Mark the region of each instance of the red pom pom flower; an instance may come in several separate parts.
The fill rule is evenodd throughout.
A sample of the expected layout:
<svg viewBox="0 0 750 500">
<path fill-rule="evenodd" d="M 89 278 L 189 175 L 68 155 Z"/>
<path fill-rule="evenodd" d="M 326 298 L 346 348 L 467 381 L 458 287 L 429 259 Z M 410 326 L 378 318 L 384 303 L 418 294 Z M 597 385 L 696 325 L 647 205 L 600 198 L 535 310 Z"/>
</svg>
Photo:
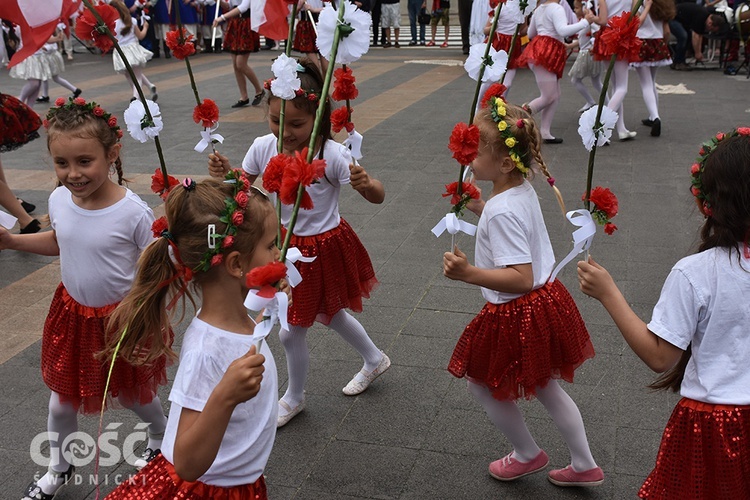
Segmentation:
<svg viewBox="0 0 750 500">
<path fill-rule="evenodd" d="M 290 160 L 289 156 L 282 154 L 277 154 L 276 156 L 272 157 L 263 173 L 262 184 L 265 190 L 271 193 L 279 193 L 285 170 Z"/>
<path fill-rule="evenodd" d="M 337 109 L 332 112 L 330 116 L 331 126 L 332 131 L 335 133 L 341 132 L 340 131 L 345 128 L 349 133 L 354 129 L 354 125 L 349 119 L 349 111 L 353 112 L 353 108 L 348 108 L 344 106 Z"/>
<path fill-rule="evenodd" d="M 507 91 L 507 87 L 505 85 L 498 83 L 493 83 L 487 90 L 484 94 L 481 100 L 480 105 L 481 108 L 486 108 L 491 98 L 496 97 L 501 99 L 505 101 L 503 94 Z"/>
<path fill-rule="evenodd" d="M 461 165 L 469 165 L 476 157 L 478 153 L 479 137 L 480 135 L 478 127 L 460 122 L 454 128 L 451 135 L 448 148 L 453 152 L 453 158 L 457 160 Z"/>
<path fill-rule="evenodd" d="M 258 296 L 266 298 L 271 298 L 276 294 L 278 282 L 286 276 L 287 271 L 285 263 L 276 261 L 263 266 L 257 267 L 248 272 L 246 276 L 246 286 L 251 289 L 259 289 Z"/>
<path fill-rule="evenodd" d="M 636 35 L 640 24 L 637 16 L 633 16 L 628 12 L 623 12 L 622 14 L 612 17 L 602 31 L 600 38 L 603 47 L 602 53 L 609 57 L 615 53 L 618 60 L 637 60 L 642 42 Z"/>
<path fill-rule="evenodd" d="M 114 35 L 114 31 L 115 21 L 120 17 L 115 8 L 107 4 L 102 4 L 94 7 L 97 12 L 104 22 L 104 24 L 100 23 L 89 9 L 84 9 L 82 13 L 78 18 L 75 29 L 77 37 L 83 40 L 92 41 L 95 46 L 100 49 L 103 55 L 109 52 L 112 48 L 114 44 L 108 35 L 107 30 Z"/>
<path fill-rule="evenodd" d="M 154 238 L 160 238 L 164 232 L 168 230 L 168 223 L 166 217 L 162 216 L 154 221 L 152 224 L 152 233 Z"/>
<path fill-rule="evenodd" d="M 324 175 L 326 166 L 325 160 L 315 159 L 310 163 L 307 162 L 308 148 L 304 148 L 302 152 L 295 152 L 294 157 L 291 157 L 283 176 L 279 193 L 280 200 L 283 204 L 292 205 L 296 202 L 298 189 L 300 185 L 307 187 Z M 300 208 L 308 210 L 313 208 L 313 203 L 311 198 L 307 192 L 303 192 L 302 199 L 300 204 Z"/>
<path fill-rule="evenodd" d="M 151 191 L 159 195 L 165 201 L 171 188 L 179 184 L 179 181 L 174 177 L 170 175 L 167 176 L 168 180 L 168 184 L 166 186 L 164 182 L 164 177 L 161 169 L 157 168 L 152 176 Z"/>
<path fill-rule="evenodd" d="M 446 185 L 446 192 L 441 196 L 446 197 L 450 196 L 453 207 L 450 211 L 458 215 L 461 215 L 468 202 L 474 199 L 480 199 L 480 193 L 474 184 L 463 182 L 462 185 L 462 192 L 460 196 L 458 193 L 458 182 L 453 182 L 453 183 Z"/>
<path fill-rule="evenodd" d="M 204 99 L 201 104 L 195 106 L 193 113 L 193 119 L 195 123 L 201 123 L 204 128 L 211 128 L 218 122 L 219 116 L 219 109 L 215 101 L 208 99 Z"/>
<path fill-rule="evenodd" d="M 355 85 L 355 78 L 350 67 L 342 67 L 334 70 L 334 75 L 335 79 L 334 84 L 334 90 L 332 94 L 332 99 L 339 101 L 350 100 L 355 99 L 358 95 L 358 90 Z"/>
<path fill-rule="evenodd" d="M 591 192 L 589 198 L 592 206 L 590 211 L 595 221 L 603 226 L 606 234 L 611 235 L 618 227 L 611 222 L 611 219 L 617 215 L 619 208 L 619 203 L 617 198 L 610 189 L 597 186 Z M 585 200 L 587 194 L 583 193 L 582 200 Z"/>
<path fill-rule="evenodd" d="M 184 27 L 180 30 L 174 30 L 167 33 L 165 37 L 165 41 L 168 47 L 176 58 L 182 60 L 195 53 L 195 47 L 192 41 L 193 35 L 188 32 Z"/>
</svg>

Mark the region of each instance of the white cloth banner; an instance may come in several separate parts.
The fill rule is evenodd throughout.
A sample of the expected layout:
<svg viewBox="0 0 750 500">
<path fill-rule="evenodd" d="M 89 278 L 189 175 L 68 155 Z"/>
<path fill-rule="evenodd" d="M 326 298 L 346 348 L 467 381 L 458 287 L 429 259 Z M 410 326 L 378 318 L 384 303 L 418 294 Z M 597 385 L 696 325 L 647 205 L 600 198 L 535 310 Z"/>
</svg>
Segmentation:
<svg viewBox="0 0 750 500">
<path fill-rule="evenodd" d="M 579 228 L 572 233 L 574 247 L 569 253 L 556 267 L 549 278 L 549 282 L 554 281 L 559 271 L 573 259 L 577 255 L 590 248 L 592 242 L 596 232 L 596 224 L 592 218 L 591 214 L 586 208 L 573 211 L 567 212 L 566 217 L 573 225 Z"/>
</svg>

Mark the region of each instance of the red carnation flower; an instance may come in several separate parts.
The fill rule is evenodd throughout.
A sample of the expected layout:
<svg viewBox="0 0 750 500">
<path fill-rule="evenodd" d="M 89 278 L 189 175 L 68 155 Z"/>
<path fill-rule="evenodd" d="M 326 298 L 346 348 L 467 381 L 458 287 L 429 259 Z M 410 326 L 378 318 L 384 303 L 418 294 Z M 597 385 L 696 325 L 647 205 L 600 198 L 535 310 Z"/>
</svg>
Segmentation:
<svg viewBox="0 0 750 500">
<path fill-rule="evenodd" d="M 167 175 L 168 185 L 165 186 L 164 181 L 164 177 L 162 171 L 158 168 L 156 168 L 154 173 L 152 177 L 151 191 L 159 195 L 165 201 L 171 188 L 179 184 L 179 181 L 175 178 L 173 176 Z"/>
<path fill-rule="evenodd" d="M 637 60 L 642 42 L 636 35 L 640 24 L 637 16 L 631 16 L 629 12 L 623 12 L 622 14 L 612 17 L 601 33 L 600 38 L 602 45 L 602 53 L 608 57 L 616 53 L 618 60 Z"/>
<path fill-rule="evenodd" d="M 257 267 L 248 272 L 246 276 L 246 286 L 251 289 L 259 289 L 258 295 L 262 297 L 269 298 L 273 297 L 276 292 L 275 285 L 286 276 L 287 272 L 286 265 L 280 261 L 275 261 L 263 266 Z"/>
<path fill-rule="evenodd" d="M 202 123 L 202 127 L 208 128 L 212 127 L 218 122 L 219 116 L 219 108 L 213 100 L 209 99 L 204 99 L 202 103 L 195 106 L 193 113 L 193 119 L 195 123 Z"/>
<path fill-rule="evenodd" d="M 162 233 L 168 229 L 168 223 L 166 217 L 162 216 L 154 221 L 151 228 L 154 238 L 158 238 L 161 237 Z"/>
<path fill-rule="evenodd" d="M 350 68 L 346 67 L 342 67 L 334 70 L 334 75 L 335 79 L 334 84 L 334 90 L 331 97 L 335 100 L 340 101 L 355 99 L 358 95 L 358 90 L 355 85 L 355 78 Z"/>
<path fill-rule="evenodd" d="M 281 186 L 279 194 L 281 202 L 288 205 L 292 205 L 296 202 L 298 189 L 300 185 L 306 187 L 312 184 L 312 182 L 320 178 L 324 175 L 326 165 L 325 160 L 315 159 L 310 163 L 307 162 L 308 148 L 304 148 L 302 152 L 295 152 L 295 156 L 290 158 L 282 179 Z M 314 208 L 312 200 L 307 192 L 303 190 L 303 194 L 300 207 L 307 210 Z"/>
<path fill-rule="evenodd" d="M 616 225 L 612 223 L 606 223 L 604 227 L 604 230 L 606 234 L 611 235 L 618 229 Z"/>
<path fill-rule="evenodd" d="M 479 138 L 479 129 L 474 125 L 467 126 L 464 122 L 459 122 L 454 128 L 451 135 L 448 148 L 453 152 L 453 157 L 462 165 L 469 165 L 476 157 L 478 152 Z"/>
<path fill-rule="evenodd" d="M 281 154 L 275 155 L 277 156 L 272 157 L 263 173 L 263 186 L 266 191 L 273 193 L 279 193 L 284 172 L 290 160 L 288 156 Z"/>
<path fill-rule="evenodd" d="M 55 105 L 58 107 L 62 106 L 66 103 L 66 99 L 62 97 L 60 97 L 55 100 Z"/>
<path fill-rule="evenodd" d="M 238 211 L 233 212 L 232 216 L 231 217 L 231 221 L 234 226 L 240 226 L 243 224 L 244 220 L 244 214 L 243 212 L 238 210 Z"/>
<path fill-rule="evenodd" d="M 462 197 L 468 197 L 468 199 L 480 199 L 480 194 L 475 185 L 468 183 L 462 183 L 462 194 L 460 197 L 457 192 L 458 186 L 458 182 L 454 182 L 446 186 L 446 192 L 441 196 L 446 197 L 451 196 L 451 204 L 456 205 L 460 203 Z"/>
<path fill-rule="evenodd" d="M 244 191 L 240 191 L 235 195 L 235 200 L 240 208 L 244 209 L 247 205 L 249 199 L 248 194 Z"/>
<path fill-rule="evenodd" d="M 334 133 L 339 133 L 344 127 L 349 133 L 354 127 L 353 123 L 349 119 L 349 113 L 346 106 L 337 109 L 332 112 L 330 116 L 331 126 Z M 351 111 L 353 112 L 353 108 Z"/>
<path fill-rule="evenodd" d="M 182 60 L 195 53 L 195 47 L 192 42 L 193 35 L 188 32 L 185 28 L 181 28 L 181 34 L 179 30 L 169 31 L 165 37 L 165 41 L 168 47 L 176 58 Z"/>
<path fill-rule="evenodd" d="M 617 197 L 611 192 L 609 188 L 596 187 L 590 192 L 589 201 L 595 205 L 596 209 L 604 213 L 607 219 L 610 219 L 617 215 L 619 207 Z M 583 199 L 585 199 L 585 195 L 584 193 Z"/>
<path fill-rule="evenodd" d="M 507 91 L 507 87 L 505 85 L 498 83 L 493 83 L 487 90 L 483 96 L 481 100 L 480 108 L 486 108 L 488 104 L 492 97 L 496 97 L 504 100 L 503 94 Z"/>
<path fill-rule="evenodd" d="M 79 39 L 92 41 L 96 47 L 100 49 L 103 55 L 109 52 L 113 45 L 112 41 L 107 34 L 107 28 L 110 33 L 114 33 L 115 21 L 120 17 L 115 8 L 107 4 L 102 4 L 94 7 L 104 22 L 104 25 L 100 24 L 89 9 L 84 9 L 81 15 L 78 17 L 75 30 Z"/>
</svg>

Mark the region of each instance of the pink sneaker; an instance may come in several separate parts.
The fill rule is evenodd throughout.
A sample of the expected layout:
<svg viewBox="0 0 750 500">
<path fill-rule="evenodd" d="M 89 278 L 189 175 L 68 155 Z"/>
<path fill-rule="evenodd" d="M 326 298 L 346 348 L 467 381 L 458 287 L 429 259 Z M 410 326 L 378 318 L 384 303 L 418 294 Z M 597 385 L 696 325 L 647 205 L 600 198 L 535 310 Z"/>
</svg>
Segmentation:
<svg viewBox="0 0 750 500">
<path fill-rule="evenodd" d="M 489 466 L 489 472 L 492 477 L 501 481 L 511 481 L 519 478 L 539 471 L 545 468 L 549 461 L 547 454 L 541 449 L 539 453 L 534 459 L 529 462 L 523 462 L 511 457 L 512 453 L 499 460 L 492 462 Z"/>
<path fill-rule="evenodd" d="M 602 469 L 598 467 L 582 472 L 577 472 L 569 465 L 562 469 L 551 470 L 548 474 L 548 478 L 550 482 L 558 486 L 564 487 L 579 486 L 596 486 L 601 485 L 604 481 L 604 475 Z"/>
</svg>

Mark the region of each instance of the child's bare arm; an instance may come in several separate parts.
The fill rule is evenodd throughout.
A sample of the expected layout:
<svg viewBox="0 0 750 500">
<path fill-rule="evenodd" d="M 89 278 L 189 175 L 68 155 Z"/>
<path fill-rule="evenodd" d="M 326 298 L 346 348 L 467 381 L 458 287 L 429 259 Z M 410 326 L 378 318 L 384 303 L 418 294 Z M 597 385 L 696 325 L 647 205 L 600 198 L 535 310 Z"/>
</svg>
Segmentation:
<svg viewBox="0 0 750 500">
<path fill-rule="evenodd" d="M 49 256 L 55 256 L 59 255 L 59 247 L 56 238 L 55 231 L 48 231 L 32 234 L 12 234 L 4 228 L 0 227 L 0 249 L 9 249 Z"/>
<path fill-rule="evenodd" d="M 383 202 L 385 197 L 385 192 L 383 184 L 378 180 L 369 175 L 361 165 L 350 165 L 350 182 L 353 188 L 359 192 L 369 203 L 379 204 Z"/>
<path fill-rule="evenodd" d="M 533 289 L 533 273 L 531 264 L 522 264 L 493 269 L 484 269 L 469 264 L 465 254 L 456 247 L 453 252 L 445 252 L 444 257 L 444 275 L 450 279 L 457 280 L 506 293 L 527 293 Z"/>
</svg>

